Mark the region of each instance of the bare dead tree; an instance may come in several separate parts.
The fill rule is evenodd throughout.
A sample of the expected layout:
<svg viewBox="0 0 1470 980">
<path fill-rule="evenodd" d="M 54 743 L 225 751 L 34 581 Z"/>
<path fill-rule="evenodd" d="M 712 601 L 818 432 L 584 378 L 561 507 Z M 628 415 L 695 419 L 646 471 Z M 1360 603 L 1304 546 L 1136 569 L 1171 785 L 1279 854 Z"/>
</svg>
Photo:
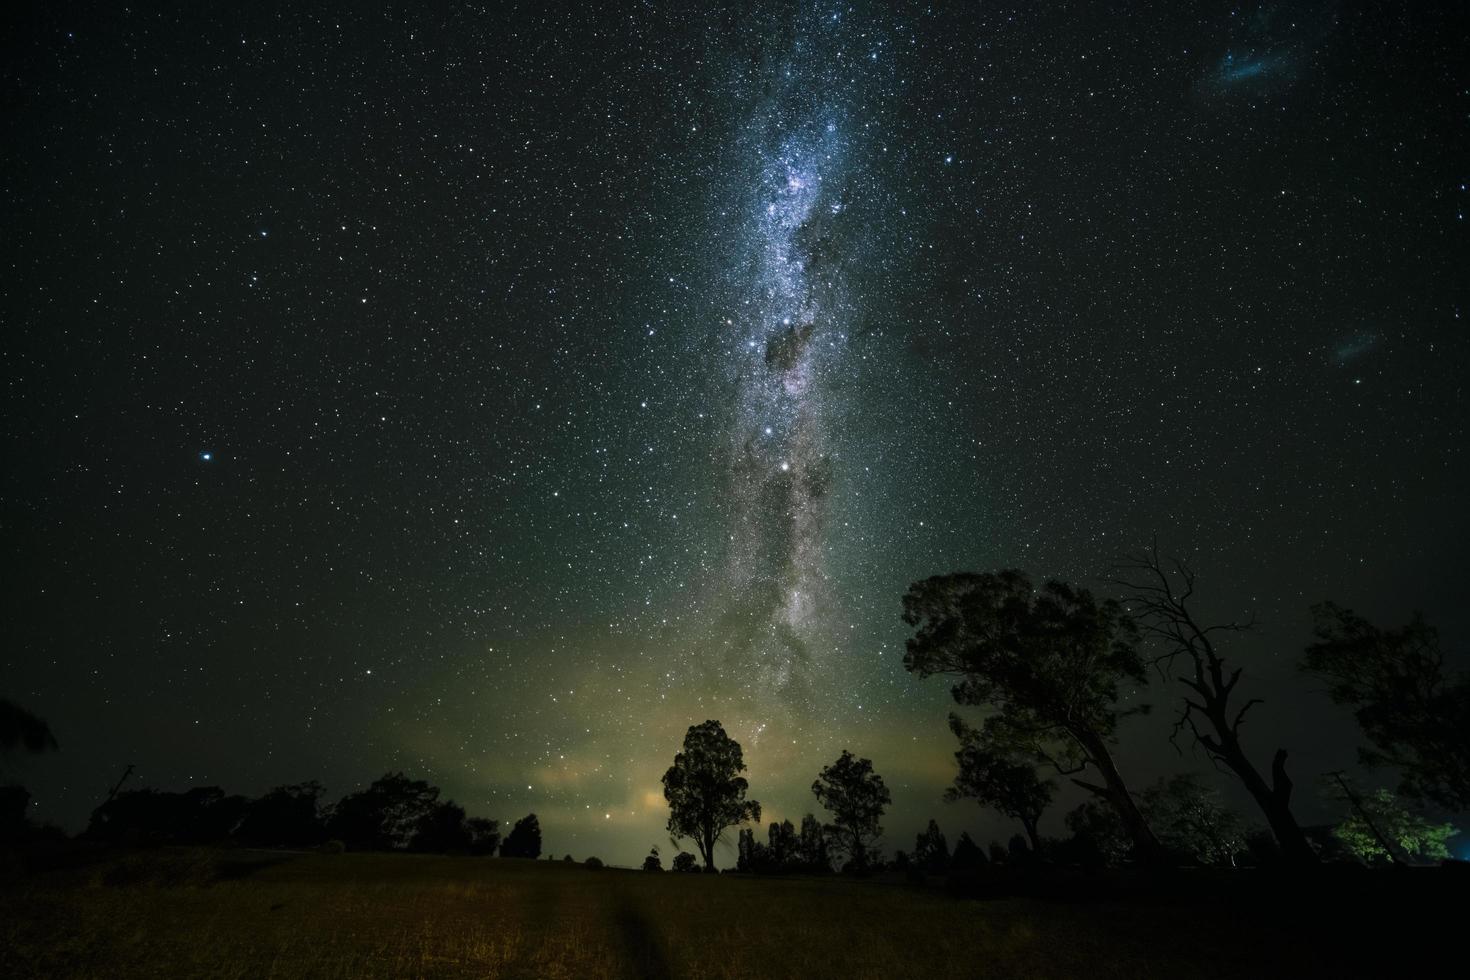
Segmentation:
<svg viewBox="0 0 1470 980">
<path fill-rule="evenodd" d="M 1178 559 L 1161 560 L 1156 542 L 1148 552 L 1127 556 L 1115 569 L 1113 583 L 1130 591 L 1124 601 L 1135 616 L 1146 638 L 1157 641 L 1163 649 L 1153 663 L 1163 677 L 1177 679 L 1186 692 L 1170 738 L 1177 750 L 1180 735 L 1187 735 L 1207 752 L 1218 767 L 1226 767 L 1238 777 L 1263 811 L 1286 861 L 1302 866 L 1319 863 L 1316 854 L 1289 808 L 1293 785 L 1286 771 L 1287 750 L 1279 747 L 1274 754 L 1269 783 L 1249 758 L 1242 744 L 1241 730 L 1251 709 L 1263 701 L 1259 698 L 1240 699 L 1236 694 L 1244 667 L 1229 667 L 1216 645 L 1218 638 L 1251 630 L 1253 623 L 1204 624 L 1197 620 L 1189 604 L 1195 595 L 1196 575 L 1186 562 Z"/>
</svg>

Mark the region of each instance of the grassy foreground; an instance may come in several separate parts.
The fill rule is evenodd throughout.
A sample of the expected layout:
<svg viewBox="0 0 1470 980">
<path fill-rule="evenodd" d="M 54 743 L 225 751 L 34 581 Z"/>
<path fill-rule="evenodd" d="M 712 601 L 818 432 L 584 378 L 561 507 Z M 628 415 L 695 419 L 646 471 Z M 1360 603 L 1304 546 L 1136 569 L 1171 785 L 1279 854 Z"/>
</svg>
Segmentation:
<svg viewBox="0 0 1470 980">
<path fill-rule="evenodd" d="M 1363 927 L 1329 914 L 1268 926 L 1262 903 L 1231 899 L 1203 906 L 1164 895 L 1084 901 L 1031 898 L 959 899 L 938 890 L 893 883 L 836 879 L 758 879 L 590 869 L 557 863 L 409 855 L 292 855 L 171 850 L 94 856 L 65 869 L 6 873 L 0 883 L 0 977 L 452 978 L 466 977 L 663 978 L 1145 977 L 1312 976 L 1377 975 L 1381 969 L 1365 951 Z"/>
</svg>

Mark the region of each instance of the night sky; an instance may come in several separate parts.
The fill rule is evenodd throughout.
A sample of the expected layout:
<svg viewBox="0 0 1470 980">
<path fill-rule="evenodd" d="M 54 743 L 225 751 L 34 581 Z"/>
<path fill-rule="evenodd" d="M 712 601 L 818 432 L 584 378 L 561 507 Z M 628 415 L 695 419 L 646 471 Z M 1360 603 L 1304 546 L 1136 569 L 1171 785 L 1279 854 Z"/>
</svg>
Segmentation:
<svg viewBox="0 0 1470 980">
<path fill-rule="evenodd" d="M 1194 4 L 608 4 L 565 14 L 542 4 L 323 10 L 321 5 L 41 5 L 5 14 L 0 159 L 4 630 L 0 693 L 50 721 L 62 751 L 6 764 L 35 794 L 35 816 L 77 830 L 127 763 L 162 790 L 214 783 L 243 794 L 317 777 L 333 800 L 393 768 L 428 779 L 480 816 L 541 815 L 547 851 L 628 864 L 667 839 L 660 779 L 688 725 L 717 717 L 745 747 L 752 793 L 773 820 L 815 809 L 810 782 L 844 747 L 871 758 L 893 791 L 886 846 L 908 848 L 924 820 L 1003 839 L 1019 828 L 940 795 L 954 773 L 947 683 L 905 673 L 899 598 L 912 579 L 1013 566 L 1104 590 L 1111 561 L 1152 539 L 1194 561 L 1207 614 L 1261 623 L 1234 648 L 1260 706 L 1246 734 L 1257 761 L 1288 745 L 1304 821 L 1322 818 L 1314 777 L 1355 760 L 1354 723 L 1295 670 L 1314 602 L 1330 597 L 1390 626 L 1420 607 L 1454 648 L 1466 634 L 1468 258 L 1470 76 L 1457 4 L 1338 3 Z M 1135 786 L 1185 768 L 1234 793 L 1203 757 L 1169 747 L 1169 687 L 1130 693 L 1158 711 L 1124 727 L 1120 759 Z M 1042 824 L 1058 834 L 1069 793 Z"/>
</svg>

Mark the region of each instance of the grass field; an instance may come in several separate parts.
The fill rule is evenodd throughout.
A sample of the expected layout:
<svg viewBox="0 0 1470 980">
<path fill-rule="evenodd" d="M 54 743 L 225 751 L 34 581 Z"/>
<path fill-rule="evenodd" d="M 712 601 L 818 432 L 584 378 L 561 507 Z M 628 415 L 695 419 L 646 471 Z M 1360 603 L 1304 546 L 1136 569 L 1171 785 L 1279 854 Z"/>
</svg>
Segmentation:
<svg viewBox="0 0 1470 980">
<path fill-rule="evenodd" d="M 0 977 L 137 977 L 322 978 L 396 977 L 703 978 L 1109 977 L 1389 976 L 1374 955 L 1402 943 L 1406 902 L 1386 897 L 1380 914 L 1346 892 L 1379 895 L 1381 887 L 1315 888 L 1309 912 L 1279 888 L 1258 887 L 1227 899 L 1179 901 L 1177 886 L 1107 898 L 956 898 L 939 888 L 846 879 L 764 879 L 589 869 L 560 863 L 409 855 L 305 855 L 169 850 L 52 861 L 50 870 L 6 871 L 0 884 Z M 1415 973 L 1398 949 L 1394 975 Z"/>
</svg>

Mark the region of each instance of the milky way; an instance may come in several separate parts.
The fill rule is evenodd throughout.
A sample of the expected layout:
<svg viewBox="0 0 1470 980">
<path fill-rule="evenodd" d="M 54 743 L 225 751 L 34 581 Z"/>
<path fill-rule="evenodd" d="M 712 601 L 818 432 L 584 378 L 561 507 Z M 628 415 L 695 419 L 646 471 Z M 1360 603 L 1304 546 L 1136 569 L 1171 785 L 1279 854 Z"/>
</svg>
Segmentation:
<svg viewBox="0 0 1470 980">
<path fill-rule="evenodd" d="M 730 149 L 744 164 L 732 170 L 736 250 L 721 256 L 718 275 L 735 301 L 721 338 L 733 405 L 721 453 L 729 468 L 729 558 L 719 584 L 726 653 L 719 667 L 737 676 L 762 711 L 810 703 L 812 684 L 831 677 L 844 651 L 833 627 L 841 614 L 827 564 L 830 497 L 842 491 L 842 464 L 831 436 L 836 404 L 848 396 L 850 334 L 860 296 L 850 280 L 861 273 L 865 214 L 853 215 L 852 197 L 872 187 L 862 155 L 872 148 L 852 133 L 852 104 L 886 79 L 884 40 L 826 13 L 803 18 L 781 59 L 772 93 L 757 101 Z"/>
</svg>

